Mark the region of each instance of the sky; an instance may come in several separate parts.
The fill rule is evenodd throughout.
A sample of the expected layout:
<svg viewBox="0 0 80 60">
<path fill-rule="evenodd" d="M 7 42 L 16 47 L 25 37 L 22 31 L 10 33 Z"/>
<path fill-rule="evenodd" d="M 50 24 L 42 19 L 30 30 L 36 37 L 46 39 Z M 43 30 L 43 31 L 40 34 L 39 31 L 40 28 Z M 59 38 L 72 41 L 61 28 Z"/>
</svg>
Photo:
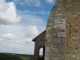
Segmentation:
<svg viewBox="0 0 80 60">
<path fill-rule="evenodd" d="M 55 0 L 0 0 L 0 52 L 14 53 L 23 54 L 34 54 L 34 42 L 32 42 L 32 39 L 46 29 L 46 26 L 49 15 L 51 10 L 55 4 Z"/>
</svg>

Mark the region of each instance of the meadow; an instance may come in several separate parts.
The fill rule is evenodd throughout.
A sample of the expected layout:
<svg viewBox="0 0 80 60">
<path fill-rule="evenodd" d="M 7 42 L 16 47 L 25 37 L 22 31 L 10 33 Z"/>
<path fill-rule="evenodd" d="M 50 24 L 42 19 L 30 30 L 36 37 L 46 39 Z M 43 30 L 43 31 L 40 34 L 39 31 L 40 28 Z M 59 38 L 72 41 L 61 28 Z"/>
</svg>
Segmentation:
<svg viewBox="0 0 80 60">
<path fill-rule="evenodd" d="M 33 60 L 33 55 L 22 54 L 18 54 L 8 53 L 0 53 L 0 60 Z"/>
</svg>

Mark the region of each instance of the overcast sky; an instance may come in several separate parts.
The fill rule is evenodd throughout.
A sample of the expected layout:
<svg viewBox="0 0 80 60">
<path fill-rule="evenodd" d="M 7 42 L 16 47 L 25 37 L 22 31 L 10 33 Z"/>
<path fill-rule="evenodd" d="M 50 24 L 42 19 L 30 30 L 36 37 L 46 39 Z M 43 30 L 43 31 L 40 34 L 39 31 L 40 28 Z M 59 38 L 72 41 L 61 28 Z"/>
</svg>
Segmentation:
<svg viewBox="0 0 80 60">
<path fill-rule="evenodd" d="M 0 52 L 16 53 L 25 54 L 34 54 L 34 42 L 31 41 L 32 39 L 44 30 L 45 30 L 47 21 L 49 16 L 49 14 L 51 10 L 54 5 L 55 1 L 53 0 L 0 0 Z"/>
</svg>

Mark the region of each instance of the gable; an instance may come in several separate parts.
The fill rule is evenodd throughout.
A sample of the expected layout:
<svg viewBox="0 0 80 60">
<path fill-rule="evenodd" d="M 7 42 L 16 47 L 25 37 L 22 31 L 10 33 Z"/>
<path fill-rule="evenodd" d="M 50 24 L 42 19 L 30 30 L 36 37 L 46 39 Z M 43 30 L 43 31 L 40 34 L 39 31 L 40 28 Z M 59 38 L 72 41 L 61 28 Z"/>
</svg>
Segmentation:
<svg viewBox="0 0 80 60">
<path fill-rule="evenodd" d="M 46 40 L 45 34 L 46 36 L 46 30 L 44 31 L 37 36 L 33 39 L 31 40 L 35 42 L 37 40 Z"/>
</svg>

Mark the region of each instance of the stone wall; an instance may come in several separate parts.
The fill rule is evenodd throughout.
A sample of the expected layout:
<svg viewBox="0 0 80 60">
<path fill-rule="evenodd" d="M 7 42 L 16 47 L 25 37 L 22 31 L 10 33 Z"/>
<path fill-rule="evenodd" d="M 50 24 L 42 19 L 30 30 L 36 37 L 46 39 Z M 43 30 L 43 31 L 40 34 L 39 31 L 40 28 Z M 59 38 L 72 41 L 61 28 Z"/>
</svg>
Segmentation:
<svg viewBox="0 0 80 60">
<path fill-rule="evenodd" d="M 66 11 L 66 18 L 67 16 L 66 23 L 66 60 L 80 60 L 80 0 L 70 0 L 66 2 L 65 1 L 64 7 Z"/>
<path fill-rule="evenodd" d="M 47 39 L 45 43 L 45 60 L 80 60 L 80 43 L 79 45 L 80 41 L 80 0 L 56 0 L 56 4 L 57 3 L 53 9 L 52 10 L 49 17 L 46 29 L 46 39 Z"/>
<path fill-rule="evenodd" d="M 44 60 L 45 47 L 45 39 L 46 41 L 45 37 L 46 31 L 43 31 L 43 32 L 33 39 L 33 40 L 35 43 L 34 56 L 34 60 Z M 39 54 L 41 54 L 39 52 L 41 51 L 39 51 L 42 47 L 43 49 L 43 58 L 39 58 Z"/>
<path fill-rule="evenodd" d="M 57 3 L 53 9 L 52 10 L 49 17 L 48 22 L 46 29 L 46 37 L 47 41 L 45 43 L 45 60 L 65 60 L 65 42 L 66 34 L 65 30 L 66 20 L 64 9 L 62 5 L 62 0 L 61 1 L 59 0 L 56 1 Z"/>
</svg>

